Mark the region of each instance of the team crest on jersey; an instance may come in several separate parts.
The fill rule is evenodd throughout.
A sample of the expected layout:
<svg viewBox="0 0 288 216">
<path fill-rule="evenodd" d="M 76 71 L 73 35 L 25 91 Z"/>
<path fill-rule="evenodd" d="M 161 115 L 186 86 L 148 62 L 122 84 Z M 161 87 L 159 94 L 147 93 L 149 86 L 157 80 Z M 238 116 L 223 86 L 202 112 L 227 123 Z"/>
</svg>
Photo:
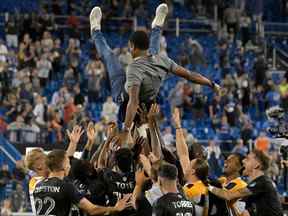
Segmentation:
<svg viewBox="0 0 288 216">
<path fill-rule="evenodd" d="M 122 179 L 125 183 L 127 181 L 127 177 L 124 176 Z"/>
</svg>

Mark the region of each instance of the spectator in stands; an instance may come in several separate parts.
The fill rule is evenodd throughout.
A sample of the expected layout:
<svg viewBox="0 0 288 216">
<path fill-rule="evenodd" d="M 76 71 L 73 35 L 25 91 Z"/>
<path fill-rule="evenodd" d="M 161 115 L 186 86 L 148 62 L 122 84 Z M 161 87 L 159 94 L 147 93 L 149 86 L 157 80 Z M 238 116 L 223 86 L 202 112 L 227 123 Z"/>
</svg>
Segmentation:
<svg viewBox="0 0 288 216">
<path fill-rule="evenodd" d="M 192 37 L 189 37 L 186 44 L 186 49 L 189 54 L 190 62 L 193 66 L 201 65 L 205 65 L 206 63 L 205 57 L 204 55 L 204 51 L 202 46 L 197 40 L 193 40 Z"/>
<path fill-rule="evenodd" d="M 181 81 L 179 81 L 174 88 L 173 87 L 169 93 L 168 99 L 170 103 L 171 109 L 172 112 L 176 106 L 177 107 L 179 108 L 182 107 L 183 103 L 183 91 L 184 83 Z"/>
<path fill-rule="evenodd" d="M 6 132 L 8 125 L 5 121 L 4 116 L 3 117 L 0 113 L 0 134 L 4 134 Z"/>
<path fill-rule="evenodd" d="M 45 115 L 48 114 L 44 112 L 47 112 L 47 108 L 45 102 L 46 99 L 44 98 L 40 95 L 36 95 L 36 106 L 34 108 L 33 113 L 36 119 L 36 123 L 40 126 L 44 127 L 46 123 L 45 119 Z"/>
<path fill-rule="evenodd" d="M 68 90 L 72 91 L 75 84 L 79 82 L 80 80 L 80 75 L 74 67 L 73 65 L 69 65 L 67 70 L 65 71 L 64 78 L 64 84 L 67 86 Z"/>
<path fill-rule="evenodd" d="M 267 109 L 274 106 L 279 106 L 280 104 L 281 95 L 279 93 L 276 89 L 276 87 L 273 82 L 272 80 L 268 80 L 267 83 L 265 99 L 266 101 L 266 107 Z"/>
<path fill-rule="evenodd" d="M 255 143 L 255 148 L 258 150 L 268 153 L 268 152 L 270 148 L 270 141 L 268 137 L 267 137 L 265 132 L 260 132 L 260 134 L 256 140 Z"/>
<path fill-rule="evenodd" d="M 62 86 L 58 91 L 54 92 L 52 97 L 51 104 L 52 106 L 57 108 L 61 108 L 64 103 L 71 97 L 70 93 L 68 91 L 66 86 Z"/>
<path fill-rule="evenodd" d="M 89 62 L 86 67 L 86 71 L 88 78 L 88 98 L 90 102 L 95 102 L 100 96 L 101 83 L 105 77 L 105 69 L 103 63 L 98 59 Z"/>
<path fill-rule="evenodd" d="M 11 199 L 5 199 L 3 202 L 3 207 L 1 209 L 1 216 L 12 216 L 11 207 Z"/>
<path fill-rule="evenodd" d="M 8 50 L 3 40 L 1 38 L 0 41 L 0 63 L 6 63 L 7 60 Z"/>
<path fill-rule="evenodd" d="M 14 17 L 10 15 L 6 23 L 5 24 L 6 42 L 8 47 L 18 48 L 18 35 L 16 34 L 20 33 L 18 31 L 18 27 L 16 23 L 15 17 Z"/>
<path fill-rule="evenodd" d="M 85 98 L 83 94 L 81 92 L 79 84 L 78 84 L 74 86 L 74 103 L 76 106 L 81 105 L 82 107 L 85 106 Z"/>
<path fill-rule="evenodd" d="M 238 31 L 240 18 L 239 10 L 236 8 L 232 6 L 232 3 L 224 12 L 224 21 L 227 26 L 227 31 L 234 34 L 234 37 L 236 37 Z"/>
<path fill-rule="evenodd" d="M 101 116 L 107 119 L 108 122 L 116 122 L 117 120 L 117 116 L 119 109 L 118 105 L 114 102 L 113 101 L 112 97 L 110 96 L 108 96 L 106 101 L 103 105 L 103 110 L 102 108 Z"/>
<path fill-rule="evenodd" d="M 25 125 L 23 117 L 19 115 L 16 119 L 16 121 L 14 121 L 8 125 L 7 129 L 9 132 L 9 141 L 11 142 L 15 142 L 19 141 L 20 130 L 23 129 L 25 129 Z"/>
<path fill-rule="evenodd" d="M 218 176 L 221 172 L 221 167 L 220 162 L 221 152 L 220 148 L 218 144 L 216 144 L 215 140 L 210 140 L 208 141 L 207 154 L 207 158 L 209 165 L 209 171 L 210 175 L 214 176 Z"/>
<path fill-rule="evenodd" d="M 260 53 L 257 57 L 254 64 L 255 79 L 255 86 L 262 85 L 263 87 L 265 80 L 266 82 L 267 65 L 264 54 Z"/>
<path fill-rule="evenodd" d="M 233 147 L 232 153 L 237 153 L 242 155 L 243 156 L 247 155 L 248 151 L 248 149 L 244 144 L 244 143 L 243 139 L 238 139 L 234 148 Z"/>
<path fill-rule="evenodd" d="M 69 41 L 68 46 L 66 50 L 66 53 L 68 56 L 69 63 L 71 64 L 76 61 L 77 62 L 78 62 L 78 60 L 80 56 L 81 52 L 80 45 L 80 41 L 74 38 L 70 38 Z M 77 68 L 78 63 L 77 64 L 76 66 Z"/>
<path fill-rule="evenodd" d="M 38 125 L 40 124 L 36 121 L 37 119 L 37 118 L 35 119 L 33 115 L 29 114 L 25 119 L 25 126 L 26 124 L 25 131 L 21 134 L 23 134 L 23 141 L 29 143 L 36 143 L 38 135 L 40 132 L 40 127 L 47 127 L 47 108 L 46 106 L 48 105 L 43 105 L 45 106 L 45 110 L 44 114 L 45 118 L 45 124 L 43 125 Z"/>
<path fill-rule="evenodd" d="M 245 13 L 247 12 L 242 12 L 242 16 L 240 18 L 240 27 L 242 43 L 244 47 L 245 47 L 245 46 L 250 39 L 250 32 L 251 22 L 251 18 Z M 244 2 L 243 0 L 242 2 Z"/>
<path fill-rule="evenodd" d="M 66 125 L 70 120 L 72 120 L 74 114 L 77 110 L 77 108 L 74 103 L 74 98 L 72 97 L 70 97 L 64 107 L 64 111 L 63 120 Z"/>
<path fill-rule="evenodd" d="M 162 140 L 163 138 L 164 143 L 166 148 L 172 152 L 175 152 L 176 150 L 175 141 L 174 137 L 172 133 L 172 128 L 170 127 L 166 127 L 163 133 Z"/>
<path fill-rule="evenodd" d="M 50 32 L 49 31 L 45 31 L 43 34 L 43 36 L 41 42 L 41 46 L 43 50 L 44 53 L 48 53 L 49 52 L 53 49 L 54 43 Z"/>
<path fill-rule="evenodd" d="M 27 206 L 26 199 L 26 195 L 24 189 L 23 191 L 23 186 L 19 183 L 17 183 L 16 186 L 16 190 L 12 192 L 11 197 L 11 208 L 12 212 L 24 212 L 26 209 L 26 204 Z"/>
<path fill-rule="evenodd" d="M 61 40 L 59 39 L 55 39 L 54 41 L 54 45 L 52 51 L 51 58 L 50 56 L 52 63 L 53 71 L 55 74 L 59 74 L 61 70 L 63 54 L 63 51 L 61 47 Z"/>
<path fill-rule="evenodd" d="M 52 64 L 50 60 L 48 58 L 48 53 L 46 53 L 42 55 L 39 61 L 37 61 L 37 64 L 38 76 L 40 80 L 40 84 L 42 88 L 46 87 L 47 82 L 49 78 L 49 74 L 51 73 L 52 68 Z"/>
<path fill-rule="evenodd" d="M 213 157 L 215 157 L 215 159 L 219 160 L 221 155 L 221 151 L 219 145 L 216 144 L 215 140 L 209 140 L 208 143 L 207 151 L 208 155 L 207 153 L 207 158 L 208 160 L 212 158 Z"/>
<path fill-rule="evenodd" d="M 63 140 L 63 136 L 62 133 L 63 123 L 60 112 L 58 109 L 52 110 L 54 109 L 50 110 L 50 125 L 49 123 L 50 130 L 55 131 L 56 131 L 57 136 L 57 140 L 60 144 Z"/>
</svg>

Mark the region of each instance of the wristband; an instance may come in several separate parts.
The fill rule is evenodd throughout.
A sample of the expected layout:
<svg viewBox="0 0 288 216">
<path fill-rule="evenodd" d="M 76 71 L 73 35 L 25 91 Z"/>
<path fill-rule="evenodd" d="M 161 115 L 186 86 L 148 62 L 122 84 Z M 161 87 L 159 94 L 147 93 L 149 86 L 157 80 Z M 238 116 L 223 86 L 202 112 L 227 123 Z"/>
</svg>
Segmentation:
<svg viewBox="0 0 288 216">
<path fill-rule="evenodd" d="M 216 85 L 214 81 L 211 81 L 211 88 L 214 89 L 215 85 Z"/>
<path fill-rule="evenodd" d="M 211 193 L 215 187 L 210 185 L 209 184 L 208 189 Z"/>
<path fill-rule="evenodd" d="M 177 130 L 182 129 L 182 127 L 176 127 L 178 128 L 174 128 Z"/>
</svg>

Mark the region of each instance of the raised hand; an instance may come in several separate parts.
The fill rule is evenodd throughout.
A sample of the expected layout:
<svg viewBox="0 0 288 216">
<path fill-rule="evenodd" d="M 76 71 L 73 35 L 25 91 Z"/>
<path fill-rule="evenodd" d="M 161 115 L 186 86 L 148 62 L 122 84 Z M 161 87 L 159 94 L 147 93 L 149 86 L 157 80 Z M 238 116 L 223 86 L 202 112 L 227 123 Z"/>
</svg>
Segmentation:
<svg viewBox="0 0 288 216">
<path fill-rule="evenodd" d="M 150 160 L 151 164 L 153 164 L 159 161 L 161 159 L 157 157 L 156 157 L 154 153 L 153 155 L 152 151 L 148 156 L 149 160 Z"/>
<path fill-rule="evenodd" d="M 129 201 L 132 195 L 130 194 L 126 194 L 122 199 L 117 202 L 115 206 L 115 210 L 120 212 L 121 211 L 122 211 L 127 208 L 131 206 L 131 203 Z"/>
<path fill-rule="evenodd" d="M 66 130 L 68 136 L 71 143 L 77 144 L 79 141 L 81 137 L 84 132 L 85 131 L 81 129 L 83 128 L 77 125 L 73 128 L 72 132 L 71 132 L 68 130 Z"/>
<path fill-rule="evenodd" d="M 160 111 L 159 105 L 155 104 L 152 104 L 149 111 L 148 115 L 147 116 L 149 122 L 150 120 L 150 122 L 155 120 Z"/>
<path fill-rule="evenodd" d="M 93 123 L 94 122 L 89 122 L 87 129 L 87 137 L 90 142 L 94 142 L 95 139 L 97 135 L 97 132 Z"/>
<path fill-rule="evenodd" d="M 135 181 L 137 186 L 142 186 L 146 180 L 150 179 L 149 178 L 145 176 L 145 174 L 144 170 L 137 170 L 135 173 Z"/>
<path fill-rule="evenodd" d="M 139 158 L 141 163 L 142 163 L 143 167 L 143 168 L 148 175 L 150 176 L 151 174 L 151 165 L 150 161 L 144 154 L 140 154 Z"/>
<path fill-rule="evenodd" d="M 134 152 L 134 156 L 138 157 L 138 156 L 142 151 L 143 147 L 145 143 L 145 138 L 141 137 L 143 136 L 139 136 L 136 138 L 135 145 L 133 147 L 132 151 Z M 135 159 L 137 159 L 136 157 Z"/>
<path fill-rule="evenodd" d="M 173 118 L 175 125 L 176 128 L 181 128 L 181 123 L 180 110 L 177 108 L 176 107 L 173 114 Z"/>
</svg>

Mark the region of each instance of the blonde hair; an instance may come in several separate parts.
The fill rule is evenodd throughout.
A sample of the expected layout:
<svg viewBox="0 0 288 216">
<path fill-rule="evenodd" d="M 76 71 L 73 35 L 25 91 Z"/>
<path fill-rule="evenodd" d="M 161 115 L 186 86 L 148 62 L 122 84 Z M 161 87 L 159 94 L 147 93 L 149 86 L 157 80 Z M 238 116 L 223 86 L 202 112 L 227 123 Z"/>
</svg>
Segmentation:
<svg viewBox="0 0 288 216">
<path fill-rule="evenodd" d="M 25 158 L 25 164 L 26 168 L 28 168 L 30 170 L 36 171 L 34 166 L 36 161 L 45 154 L 43 150 L 44 149 L 39 148 L 35 148 L 37 149 L 34 149 L 27 153 L 26 157 Z"/>
</svg>

